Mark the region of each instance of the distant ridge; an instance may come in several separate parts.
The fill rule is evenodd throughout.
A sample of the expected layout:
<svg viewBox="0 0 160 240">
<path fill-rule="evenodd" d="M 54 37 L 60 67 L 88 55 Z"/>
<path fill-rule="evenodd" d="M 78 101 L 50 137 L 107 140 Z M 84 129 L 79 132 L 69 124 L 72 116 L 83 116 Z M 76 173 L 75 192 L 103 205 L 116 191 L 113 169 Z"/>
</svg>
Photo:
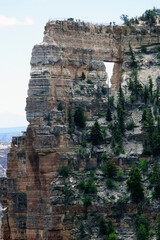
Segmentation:
<svg viewBox="0 0 160 240">
<path fill-rule="evenodd" d="M 28 126 L 21 126 L 19 127 L 14 127 L 4 128 L 0 128 L 0 141 L 11 141 L 13 136 L 17 136 L 21 135 L 23 131 L 26 131 L 27 127 Z"/>
<path fill-rule="evenodd" d="M 25 131 L 27 128 L 27 126 L 22 126 L 18 127 L 14 127 L 4 128 L 0 128 L 0 133 L 10 133 L 8 132 L 12 133 L 14 132 Z"/>
</svg>

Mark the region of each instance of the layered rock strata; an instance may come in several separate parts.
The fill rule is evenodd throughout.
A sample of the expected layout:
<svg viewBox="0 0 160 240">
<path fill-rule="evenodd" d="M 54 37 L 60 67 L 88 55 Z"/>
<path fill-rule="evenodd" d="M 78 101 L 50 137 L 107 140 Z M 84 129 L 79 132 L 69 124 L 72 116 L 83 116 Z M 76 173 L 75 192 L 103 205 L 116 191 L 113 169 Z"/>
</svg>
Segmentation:
<svg viewBox="0 0 160 240">
<path fill-rule="evenodd" d="M 96 170 L 96 177 L 99 181 L 98 189 L 98 196 L 93 196 L 93 204 L 87 210 L 87 216 L 78 188 L 78 183 L 82 172 L 97 169 L 101 162 L 100 156 L 105 151 L 113 155 L 110 144 L 112 137 L 109 133 L 103 145 L 93 151 L 90 144 L 85 153 L 79 151 L 83 137 L 86 133 L 77 129 L 70 135 L 68 119 L 68 109 L 71 108 L 73 114 L 79 106 L 83 107 L 87 121 L 85 132 L 89 132 L 94 122 L 97 118 L 103 127 L 107 127 L 103 114 L 108 106 L 108 97 L 102 93 L 102 88 L 108 90 L 106 83 L 107 75 L 104 62 L 115 62 L 110 93 L 116 96 L 121 79 L 124 90 L 131 72 L 127 64 L 130 62 L 129 49 L 129 41 L 135 52 L 140 52 L 141 45 L 149 45 L 150 53 L 154 55 L 154 48 L 160 41 L 160 27 L 149 28 L 141 26 L 134 27 L 114 26 L 103 26 L 71 21 L 52 21 L 46 24 L 43 42 L 33 47 L 31 62 L 31 77 L 29 84 L 26 112 L 29 125 L 27 131 L 22 136 L 13 138 L 11 149 L 8 155 L 7 172 L 7 191 L 4 202 L 1 198 L 3 207 L 7 207 L 3 214 L 2 239 L 22 240 L 45 240 L 67 240 L 78 239 L 79 228 L 82 221 L 86 223 L 88 234 L 90 233 L 91 239 L 102 239 L 101 237 L 97 238 L 98 230 L 96 223 L 96 214 L 101 213 L 105 218 L 112 217 L 122 239 L 135 239 L 132 217 L 136 212 L 135 206 L 131 204 L 126 206 L 125 216 L 121 219 L 114 216 L 119 213 L 119 207 L 104 200 L 104 193 L 106 189 L 102 172 L 100 170 Z M 121 158 L 117 157 L 114 158 L 115 163 L 126 171 L 126 176 L 133 161 L 137 161 L 142 152 L 142 134 L 140 124 L 140 115 L 138 107 L 133 113 L 137 127 L 134 132 L 129 132 L 126 141 L 126 154 L 122 154 Z M 154 74 L 153 80 L 155 83 L 158 75 L 156 64 L 150 64 L 148 60 L 142 63 L 143 67 L 140 72 L 142 82 L 147 80 L 143 72 L 146 67 L 149 74 Z M 58 168 L 63 165 L 68 166 L 72 173 L 66 180 L 58 175 Z M 124 182 L 121 186 L 121 192 L 115 192 L 116 199 L 126 193 Z M 143 209 L 150 218 L 154 218 L 157 212 L 150 214 L 147 209 Z M 66 186 L 72 190 L 68 196 L 64 190 Z M 82 71 L 84 74 L 86 79 L 82 79 Z M 58 109 L 59 103 L 62 107 Z"/>
</svg>

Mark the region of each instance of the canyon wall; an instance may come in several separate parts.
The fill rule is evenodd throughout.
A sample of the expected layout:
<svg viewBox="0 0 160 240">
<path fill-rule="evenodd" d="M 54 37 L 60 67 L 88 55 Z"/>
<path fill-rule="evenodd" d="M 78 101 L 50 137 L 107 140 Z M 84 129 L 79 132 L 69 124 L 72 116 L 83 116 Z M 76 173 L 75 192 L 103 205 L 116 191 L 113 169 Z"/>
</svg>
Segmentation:
<svg viewBox="0 0 160 240">
<path fill-rule="evenodd" d="M 138 109 L 134 113 L 137 118 L 137 131 L 129 133 L 126 143 L 127 153 L 119 157 L 113 156 L 112 150 L 109 145 L 113 136 L 108 135 L 104 143 L 93 151 L 90 142 L 85 153 L 79 150 L 85 133 L 88 141 L 87 135 L 90 131 L 92 124 L 98 119 L 104 128 L 108 126 L 101 113 L 106 111 L 108 104 L 108 97 L 102 93 L 102 89 L 108 90 L 106 83 L 107 75 L 104 62 L 115 62 L 110 93 L 116 97 L 120 81 L 125 89 L 126 80 L 131 71 L 128 66 L 130 61 L 129 42 L 136 53 L 141 51 L 142 44 L 148 46 L 152 55 L 152 50 L 160 41 L 160 27 L 156 26 L 152 28 L 141 26 L 128 27 L 124 26 L 103 26 L 71 21 L 51 21 L 46 24 L 43 42 L 33 47 L 31 62 L 31 77 L 29 84 L 26 112 L 29 125 L 26 132 L 22 136 L 13 138 L 11 149 L 8 155 L 7 172 L 7 191 L 4 202 L 2 198 L 0 199 L 4 208 L 2 222 L 2 239 L 21 240 L 38 240 L 42 239 L 67 240 L 78 239 L 79 228 L 82 221 L 93 227 L 90 239 L 103 239 L 97 236 L 98 232 L 95 219 L 91 214 L 102 213 L 106 219 L 111 216 L 123 239 L 135 239 L 132 218 L 136 211 L 135 206 L 131 204 L 126 206 L 126 217 L 121 220 L 114 218 L 113 209 L 116 214 L 119 210 L 114 203 L 104 201 L 105 184 L 102 174 L 97 168 L 100 164 L 102 152 L 107 152 L 113 157 L 116 164 L 126 170 L 126 174 L 133 161 L 137 161 L 142 152 L 141 131 L 138 126 L 139 116 Z M 81 174 L 91 170 L 95 170 L 97 179 L 99 179 L 99 188 L 97 196 L 91 196 L 94 200 L 92 205 L 87 210 L 91 217 L 86 216 L 86 209 L 83 205 L 82 193 L 78 192 L 78 182 L 81 177 Z M 68 112 L 70 107 L 73 115 L 79 106 L 83 107 L 87 119 L 85 132 L 76 128 L 72 134 L 68 120 Z M 60 166 L 68 166 L 72 174 L 65 179 L 57 173 Z M 152 66 L 150 69 L 155 81 L 159 73 Z M 145 78 L 143 71 L 148 63 L 144 62 L 141 72 L 141 81 Z M 145 211 L 149 217 L 155 217 L 156 211 L 150 215 L 146 207 Z M 120 195 L 126 194 L 123 185 Z M 83 71 L 86 79 L 81 79 Z M 87 83 L 87 79 L 91 80 L 91 84 Z M 72 191 L 68 192 L 70 187 Z"/>
</svg>

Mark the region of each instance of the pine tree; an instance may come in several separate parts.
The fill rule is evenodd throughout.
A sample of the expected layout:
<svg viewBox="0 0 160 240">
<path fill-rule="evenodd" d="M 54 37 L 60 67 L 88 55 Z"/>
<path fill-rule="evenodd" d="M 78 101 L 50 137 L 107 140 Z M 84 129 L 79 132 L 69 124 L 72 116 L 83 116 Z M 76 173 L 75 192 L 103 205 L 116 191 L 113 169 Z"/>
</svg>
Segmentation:
<svg viewBox="0 0 160 240">
<path fill-rule="evenodd" d="M 128 180 L 127 179 L 127 183 L 128 189 L 129 189 L 131 193 L 131 197 L 133 201 L 133 202 L 138 203 L 142 200 L 143 200 L 144 196 L 144 190 L 142 182 L 142 178 L 141 173 L 138 167 L 134 166 L 133 166 L 129 173 L 129 177 L 130 176 Z"/>
<path fill-rule="evenodd" d="M 81 75 L 82 80 L 86 80 L 84 79 L 86 78 L 84 72 L 82 72 L 82 77 Z"/>
<path fill-rule="evenodd" d="M 137 240 L 148 240 L 149 238 L 148 239 L 148 234 L 144 225 L 142 224 L 141 224 L 138 229 L 137 236 Z"/>
<path fill-rule="evenodd" d="M 86 125 L 86 117 L 84 115 L 84 111 L 82 107 L 77 107 L 79 108 L 75 111 L 74 120 L 74 121 L 76 125 L 77 126 L 81 128 L 84 128 Z"/>
<path fill-rule="evenodd" d="M 71 130 L 74 126 L 73 117 L 72 115 L 72 111 L 71 107 L 69 107 L 68 112 L 68 119 L 69 127 Z"/>
<path fill-rule="evenodd" d="M 96 121 L 92 127 L 91 130 L 91 140 L 93 145 L 98 145 L 102 143 L 103 141 L 103 137 L 101 127 L 99 124 L 97 120 Z"/>
<path fill-rule="evenodd" d="M 107 108 L 106 119 L 107 121 L 111 121 L 112 119 L 112 114 L 110 108 L 109 107 Z"/>
<path fill-rule="evenodd" d="M 151 76 L 150 75 L 148 76 L 149 80 L 149 88 L 150 96 L 152 96 L 153 90 L 153 84 Z"/>
<path fill-rule="evenodd" d="M 124 111 L 125 107 L 125 100 L 123 91 L 121 86 L 120 84 L 119 91 L 119 96 L 117 108 L 118 122 L 118 126 L 120 129 L 122 134 L 123 132 L 124 134 L 125 127 L 125 123 L 124 119 L 125 109 Z"/>
<path fill-rule="evenodd" d="M 138 64 L 136 60 L 135 55 L 131 46 L 131 44 L 129 41 L 129 47 L 131 58 L 131 67 L 137 68 L 138 66 Z"/>
<path fill-rule="evenodd" d="M 159 240 L 160 240 L 160 212 L 157 216 L 156 225 L 156 239 Z"/>
<path fill-rule="evenodd" d="M 145 104 L 147 104 L 147 102 L 149 98 L 149 90 L 147 86 L 144 87 L 143 95 Z"/>
<path fill-rule="evenodd" d="M 106 227 L 106 222 L 103 216 L 100 218 L 99 226 L 100 230 L 100 232 L 103 236 L 104 235 L 106 234 L 107 226 Z"/>
</svg>

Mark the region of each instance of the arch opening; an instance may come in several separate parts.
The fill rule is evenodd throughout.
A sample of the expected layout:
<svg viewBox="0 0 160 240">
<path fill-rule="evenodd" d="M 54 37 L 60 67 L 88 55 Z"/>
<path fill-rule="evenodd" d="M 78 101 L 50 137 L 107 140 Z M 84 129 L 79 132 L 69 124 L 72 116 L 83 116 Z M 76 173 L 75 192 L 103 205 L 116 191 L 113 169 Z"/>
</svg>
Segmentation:
<svg viewBox="0 0 160 240">
<path fill-rule="evenodd" d="M 107 84 L 110 89 L 112 84 L 111 82 L 111 79 L 113 75 L 114 64 L 116 63 L 113 62 L 104 62 L 105 67 L 106 69 L 107 77 L 106 84 Z"/>
</svg>

